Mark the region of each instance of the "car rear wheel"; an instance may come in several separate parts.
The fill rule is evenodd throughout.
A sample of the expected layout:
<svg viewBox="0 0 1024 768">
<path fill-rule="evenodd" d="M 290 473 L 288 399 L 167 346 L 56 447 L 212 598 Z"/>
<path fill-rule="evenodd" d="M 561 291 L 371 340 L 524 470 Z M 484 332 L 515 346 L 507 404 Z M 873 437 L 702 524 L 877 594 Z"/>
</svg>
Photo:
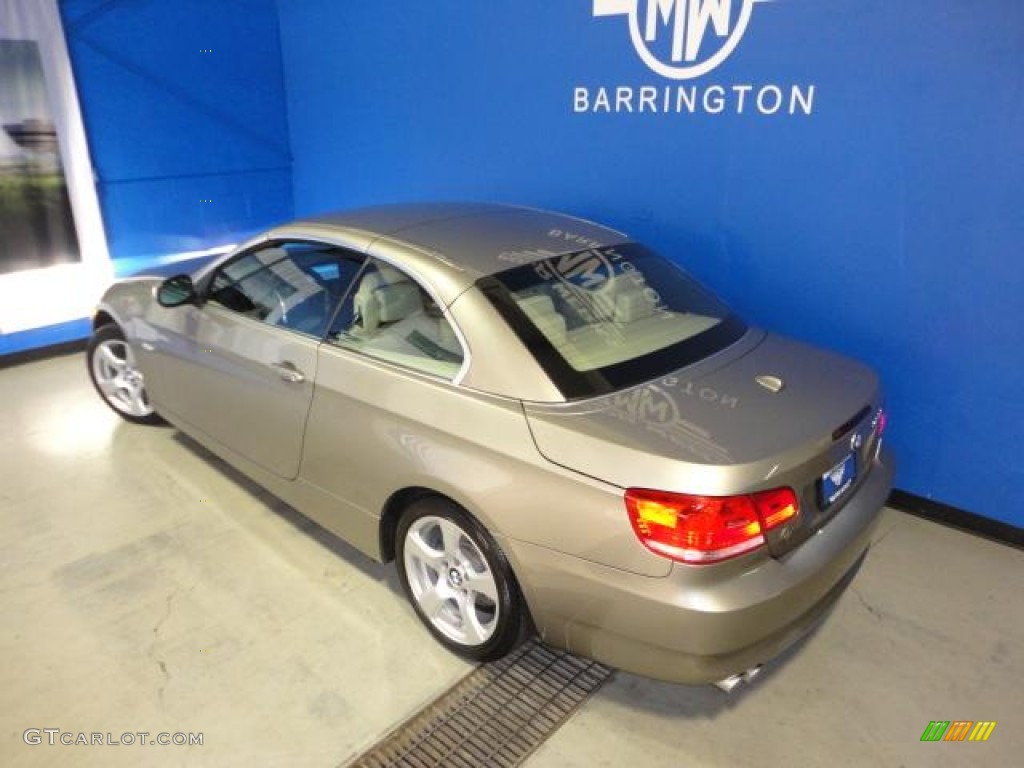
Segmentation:
<svg viewBox="0 0 1024 768">
<path fill-rule="evenodd" d="M 123 418 L 133 423 L 156 424 L 162 421 L 151 405 L 145 390 L 143 377 L 136 364 L 135 357 L 120 328 L 112 324 L 106 324 L 96 330 L 88 345 L 87 354 L 89 374 L 95 388 L 106 404 Z"/>
<path fill-rule="evenodd" d="M 438 641 L 455 653 L 473 661 L 490 661 L 502 657 L 523 640 L 529 624 L 523 601 L 505 555 L 493 538 L 476 520 L 456 505 L 441 498 L 425 498 L 415 502 L 407 508 L 398 525 L 396 545 L 396 558 L 402 586 L 419 617 Z"/>
</svg>

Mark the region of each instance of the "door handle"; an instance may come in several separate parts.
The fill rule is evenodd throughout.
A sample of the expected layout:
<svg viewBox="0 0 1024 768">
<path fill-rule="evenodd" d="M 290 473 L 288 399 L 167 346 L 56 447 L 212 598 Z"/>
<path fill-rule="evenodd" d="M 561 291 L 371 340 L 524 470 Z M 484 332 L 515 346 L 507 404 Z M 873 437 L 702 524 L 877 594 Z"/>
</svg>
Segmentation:
<svg viewBox="0 0 1024 768">
<path fill-rule="evenodd" d="M 305 375 L 290 362 L 286 361 L 283 362 L 271 363 L 270 367 L 275 370 L 282 379 L 291 383 L 302 383 L 305 379 Z"/>
</svg>

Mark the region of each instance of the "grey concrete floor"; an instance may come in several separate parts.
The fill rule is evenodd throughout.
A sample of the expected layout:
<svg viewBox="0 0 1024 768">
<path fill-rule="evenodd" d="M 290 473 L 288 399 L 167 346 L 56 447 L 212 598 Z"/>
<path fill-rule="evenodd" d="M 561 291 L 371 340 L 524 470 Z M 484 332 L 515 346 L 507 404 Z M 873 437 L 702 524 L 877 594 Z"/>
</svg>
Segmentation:
<svg viewBox="0 0 1024 768">
<path fill-rule="evenodd" d="M 402 599 L 393 569 L 376 565 L 263 492 L 173 429 L 127 425 L 96 400 L 79 355 L 0 370 L 0 753 L 0 766 L 337 766 L 470 670 L 426 636 Z M 56 746 L 24 744 L 23 732 L 30 728 L 118 735 L 125 732 L 203 733 L 203 746 Z"/>
<path fill-rule="evenodd" d="M 930 766 L 1024 766 L 1024 553 L 887 509 L 872 549 L 854 583 L 819 630 L 764 671 L 752 686 L 727 696 L 715 689 L 666 685 L 621 673 L 535 754 L 529 766 L 680 766 L 685 768 L 787 766 Z M 921 743 L 920 738 L 931 720 L 986 720 L 998 723 L 986 743 Z"/>
<path fill-rule="evenodd" d="M 125 425 L 96 400 L 77 354 L 0 370 L 0 766 L 339 766 L 470 670 L 431 641 L 401 597 L 393 569 L 374 564 L 259 489 L 172 429 Z M 859 577 L 818 632 L 785 657 L 771 664 L 753 686 L 727 697 L 715 689 L 666 685 L 619 673 L 529 760 L 530 766 L 1018 766 L 1024 763 L 1024 603 L 1024 553 L 888 510 Z M 203 745 L 48 745 L 45 729 L 123 741 L 124 733 L 203 733 Z M 998 724 L 985 744 L 919 742 L 929 720 L 994 720 Z M 39 729 L 41 745 L 25 744 L 26 729 Z"/>
</svg>

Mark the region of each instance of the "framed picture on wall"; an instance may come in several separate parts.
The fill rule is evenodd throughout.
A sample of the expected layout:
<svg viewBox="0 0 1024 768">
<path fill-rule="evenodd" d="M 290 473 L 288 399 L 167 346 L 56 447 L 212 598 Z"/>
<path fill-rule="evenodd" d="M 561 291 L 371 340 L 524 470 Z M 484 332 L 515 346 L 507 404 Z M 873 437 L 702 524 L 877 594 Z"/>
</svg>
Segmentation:
<svg viewBox="0 0 1024 768">
<path fill-rule="evenodd" d="M 0 153 L 0 275 L 15 272 L 68 263 L 80 263 L 81 255 L 55 125 L 47 94 L 38 41 L 0 39 Z"/>
<path fill-rule="evenodd" d="M 92 169 L 56 0 L 3 0 L 0 4 L 0 333 L 5 334 L 57 324 L 88 316 L 97 295 L 112 274 L 93 179 Z"/>
</svg>

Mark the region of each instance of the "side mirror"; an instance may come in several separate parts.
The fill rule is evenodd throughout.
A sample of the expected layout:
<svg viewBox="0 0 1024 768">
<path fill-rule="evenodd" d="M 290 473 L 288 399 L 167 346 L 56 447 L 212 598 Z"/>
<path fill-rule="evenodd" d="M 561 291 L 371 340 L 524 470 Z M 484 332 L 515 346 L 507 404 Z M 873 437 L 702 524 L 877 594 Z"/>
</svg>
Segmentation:
<svg viewBox="0 0 1024 768">
<path fill-rule="evenodd" d="M 168 278 L 159 285 L 156 292 L 157 301 L 161 306 L 170 308 L 184 305 L 197 303 L 198 297 L 190 276 L 183 274 Z"/>
</svg>

